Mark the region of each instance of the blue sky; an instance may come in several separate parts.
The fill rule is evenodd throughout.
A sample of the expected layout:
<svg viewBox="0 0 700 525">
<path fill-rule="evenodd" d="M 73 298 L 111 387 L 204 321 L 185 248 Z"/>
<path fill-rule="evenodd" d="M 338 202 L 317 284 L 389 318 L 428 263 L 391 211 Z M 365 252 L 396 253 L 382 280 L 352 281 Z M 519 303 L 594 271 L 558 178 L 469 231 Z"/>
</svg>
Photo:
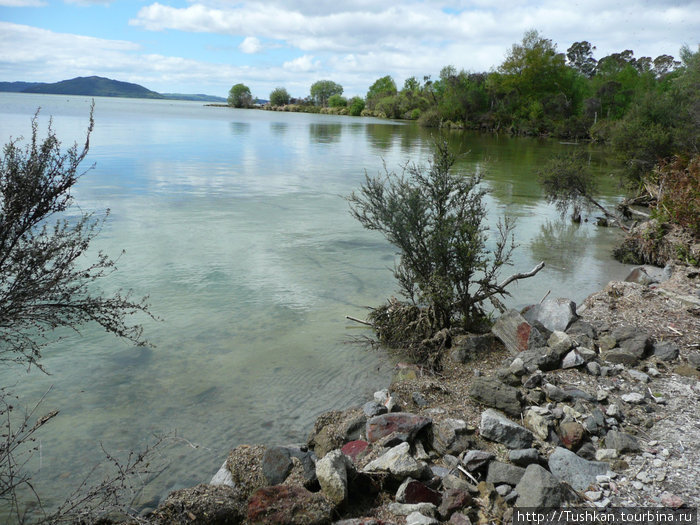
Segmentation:
<svg viewBox="0 0 700 525">
<path fill-rule="evenodd" d="M 257 97 L 266 98 L 274 87 L 285 86 L 292 96 L 308 96 L 310 84 L 319 79 L 331 79 L 343 85 L 347 96 L 364 95 L 375 79 L 390 73 L 400 87 L 409 76 L 437 75 L 445 64 L 470 71 L 487 71 L 498 66 L 513 43 L 519 42 L 526 30 L 536 29 L 564 52 L 573 42 L 587 40 L 596 46 L 596 58 L 631 48 L 637 56 L 677 55 L 682 44 L 695 48 L 700 42 L 700 0 L 559 1 L 419 0 L 384 2 L 373 0 L 273 0 L 262 1 L 190 0 L 0 0 L 0 81 L 30 81 L 53 82 L 78 76 L 97 75 L 137 83 L 159 92 L 202 93 L 225 96 L 232 85 L 243 81 Z"/>
</svg>

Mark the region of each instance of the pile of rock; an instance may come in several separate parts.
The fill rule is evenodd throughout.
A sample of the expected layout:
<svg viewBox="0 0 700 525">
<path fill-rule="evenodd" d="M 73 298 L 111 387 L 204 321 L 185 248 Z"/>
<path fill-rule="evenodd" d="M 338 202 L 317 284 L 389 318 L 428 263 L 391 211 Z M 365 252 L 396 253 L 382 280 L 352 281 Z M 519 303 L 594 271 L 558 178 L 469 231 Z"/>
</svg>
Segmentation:
<svg viewBox="0 0 700 525">
<path fill-rule="evenodd" d="M 500 370 L 473 378 L 469 394 L 483 409 L 477 422 L 447 416 L 439 406 L 430 406 L 421 392 L 414 392 L 410 400 L 397 399 L 388 389 L 378 392 L 361 408 L 330 412 L 319 417 L 307 443 L 272 447 L 237 447 L 210 484 L 172 494 L 151 516 L 155 522 L 289 524 L 457 524 L 507 522 L 515 507 L 557 507 L 570 504 L 607 508 L 623 482 L 641 490 L 658 475 L 644 466 L 667 462 L 670 452 L 662 447 L 645 448 L 627 427 L 649 428 L 655 424 L 655 412 L 667 401 L 648 387 L 668 362 L 678 358 L 678 347 L 666 342 L 655 343 L 640 330 L 625 328 L 602 330 L 578 318 L 574 302 L 556 298 L 520 312 L 511 310 L 497 320 L 490 335 L 469 337 L 450 353 L 453 360 L 467 363 L 473 353 L 490 344 L 495 336 L 511 355 Z M 685 502 L 667 492 L 656 499 L 658 504 L 677 507 Z M 633 476 L 619 474 L 643 458 L 642 468 Z"/>
</svg>

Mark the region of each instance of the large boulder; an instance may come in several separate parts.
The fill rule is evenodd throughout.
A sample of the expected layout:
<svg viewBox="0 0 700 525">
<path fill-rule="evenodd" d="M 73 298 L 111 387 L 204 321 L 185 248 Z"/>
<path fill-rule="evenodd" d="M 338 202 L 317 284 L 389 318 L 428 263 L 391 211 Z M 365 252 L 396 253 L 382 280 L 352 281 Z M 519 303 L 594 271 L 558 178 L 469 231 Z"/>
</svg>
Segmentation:
<svg viewBox="0 0 700 525">
<path fill-rule="evenodd" d="M 248 520 L 251 524 L 262 525 L 277 525 L 281 524 L 290 525 L 326 525 L 331 523 L 332 505 L 320 494 L 310 492 L 303 487 L 291 485 L 278 485 L 259 489 L 251 495 L 248 504 Z"/>
<path fill-rule="evenodd" d="M 544 336 L 516 310 L 509 310 L 498 318 L 492 327 L 491 331 L 498 339 L 502 341 L 508 351 L 514 356 L 523 351 L 535 346 L 544 346 L 545 340 Z"/>
<path fill-rule="evenodd" d="M 544 468 L 537 464 L 531 464 L 526 468 L 525 472 L 520 481 L 515 488 L 518 495 L 516 506 L 522 508 L 558 508 L 561 504 L 563 500 L 563 492 L 559 480 Z"/>
<path fill-rule="evenodd" d="M 395 433 L 396 436 L 404 441 L 411 441 L 417 433 L 428 425 L 433 422 L 430 418 L 409 413 L 401 412 L 396 412 L 375 416 L 366 421 L 366 432 L 367 440 L 371 443 L 375 442 L 385 437 Z"/>
<path fill-rule="evenodd" d="M 472 380 L 472 385 L 470 389 L 470 396 L 487 406 L 499 409 L 506 413 L 515 417 L 519 417 L 521 410 L 521 394 L 516 388 L 506 385 L 494 377 L 477 377 Z"/>
<path fill-rule="evenodd" d="M 549 299 L 533 306 L 524 312 L 523 316 L 529 323 L 533 324 L 537 322 L 541 323 L 545 328 L 553 332 L 558 331 L 565 332 L 569 327 L 573 323 L 578 319 L 575 302 L 564 298 Z"/>
<path fill-rule="evenodd" d="M 550 457 L 548 462 L 550 471 L 559 479 L 567 482 L 576 490 L 581 491 L 585 490 L 591 485 L 596 483 L 596 476 L 606 474 L 609 468 L 608 464 L 603 462 L 589 461 L 566 449 L 558 446 Z"/>
<path fill-rule="evenodd" d="M 487 439 L 501 443 L 512 449 L 518 449 L 527 448 L 531 446 L 534 437 L 530 431 L 507 418 L 505 415 L 495 410 L 488 409 L 482 413 L 480 427 L 480 432 L 481 436 Z"/>
</svg>

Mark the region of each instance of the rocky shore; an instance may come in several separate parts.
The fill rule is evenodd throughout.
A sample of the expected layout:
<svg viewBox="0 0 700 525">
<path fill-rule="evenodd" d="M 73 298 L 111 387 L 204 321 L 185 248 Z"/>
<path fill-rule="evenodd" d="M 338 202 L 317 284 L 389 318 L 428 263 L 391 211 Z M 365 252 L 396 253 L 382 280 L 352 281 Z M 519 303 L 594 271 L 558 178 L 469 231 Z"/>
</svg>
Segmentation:
<svg viewBox="0 0 700 525">
<path fill-rule="evenodd" d="M 629 282 L 613 282 L 578 306 L 568 299 L 550 299 L 521 312 L 512 310 L 498 318 L 490 334 L 456 338 L 439 376 L 414 364 L 399 365 L 390 388 L 378 391 L 364 406 L 320 415 L 306 443 L 275 446 L 243 445 L 234 449 L 210 483 L 174 492 L 144 519 L 152 523 L 349 525 L 510 523 L 515 508 L 576 506 L 602 511 L 614 507 L 647 507 L 690 508 L 700 506 L 700 273 L 697 268 L 681 266 L 662 270 L 646 267 L 633 272 Z"/>
</svg>

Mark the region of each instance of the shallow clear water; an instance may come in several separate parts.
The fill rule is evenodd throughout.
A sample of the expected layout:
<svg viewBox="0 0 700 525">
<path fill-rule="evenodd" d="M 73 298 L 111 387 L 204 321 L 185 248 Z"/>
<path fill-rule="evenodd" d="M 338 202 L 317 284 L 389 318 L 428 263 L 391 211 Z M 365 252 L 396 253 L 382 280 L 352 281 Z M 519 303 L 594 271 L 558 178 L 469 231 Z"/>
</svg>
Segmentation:
<svg viewBox="0 0 700 525">
<path fill-rule="evenodd" d="M 112 212 L 95 246 L 117 256 L 121 249 L 127 250 L 105 288 L 127 287 L 141 295 L 150 294 L 152 310 L 162 321 L 145 321 L 146 335 L 155 349 L 134 348 L 92 327 L 46 349 L 43 363 L 51 375 L 17 369 L 0 371 L 2 385 L 14 385 L 30 404 L 53 385 L 43 404 L 46 411 L 58 407 L 62 412 L 41 434 L 41 458 L 34 461 L 36 487 L 48 504 L 65 494 L 102 456 L 99 444 L 116 453 L 144 445 L 153 434 L 174 432 L 163 451 L 171 466 L 148 487 L 143 501 L 177 488 L 208 480 L 233 446 L 248 442 L 281 443 L 304 440 L 316 415 L 326 410 L 357 404 L 388 384 L 393 364 L 383 352 L 370 352 L 346 341 L 366 332 L 343 316 L 364 317 L 366 305 L 377 305 L 397 291 L 391 275 L 395 252 L 379 234 L 365 231 L 350 217 L 344 198 L 385 163 L 392 170 L 407 160 L 426 161 L 430 150 L 430 134 L 412 125 L 370 119 L 205 107 L 199 103 L 98 98 L 95 110 L 96 125 L 86 166 L 96 164 L 79 182 L 74 197 L 83 211 Z M 519 306 L 540 300 L 545 293 L 580 300 L 627 270 L 608 257 L 618 233 L 588 223 L 577 227 L 559 220 L 554 208 L 544 203 L 533 172 L 552 152 L 572 147 L 548 141 L 449 132 L 447 139 L 462 153 L 458 168 L 485 170 L 493 225 L 503 212 L 518 219 L 516 256 L 513 271 L 528 271 L 543 259 L 548 265 L 538 276 L 515 285 L 510 305 Z M 40 105 L 42 127 L 52 114 L 57 133 L 68 143 L 83 140 L 90 100 L 82 97 L 0 94 L 0 139 L 29 134 L 31 116 Z M 592 150 L 591 162 L 600 177 L 606 198 L 613 199 L 617 191 L 601 151 Z"/>
</svg>

